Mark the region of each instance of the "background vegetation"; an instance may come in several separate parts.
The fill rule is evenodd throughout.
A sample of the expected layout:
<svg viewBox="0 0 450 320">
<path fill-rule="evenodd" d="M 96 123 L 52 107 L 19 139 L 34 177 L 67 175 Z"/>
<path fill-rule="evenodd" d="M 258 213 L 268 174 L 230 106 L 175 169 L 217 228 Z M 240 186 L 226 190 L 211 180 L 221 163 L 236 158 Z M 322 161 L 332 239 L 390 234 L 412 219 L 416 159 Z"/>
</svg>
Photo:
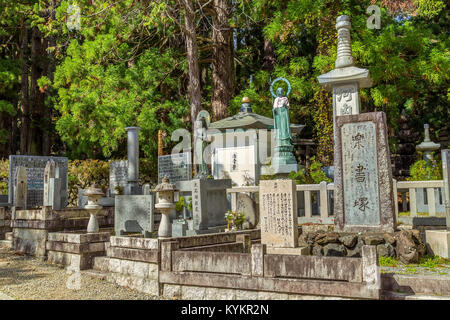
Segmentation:
<svg viewBox="0 0 450 320">
<path fill-rule="evenodd" d="M 126 126 L 140 126 L 141 156 L 148 159 L 149 176 L 156 174 L 157 130 L 165 130 L 164 147 L 168 152 L 173 144 L 170 140 L 171 131 L 181 127 L 190 129 L 192 122 L 200 108 L 210 111 L 215 120 L 237 113 L 243 95 L 251 97 L 254 112 L 270 117 L 272 101 L 269 91 L 270 81 L 280 76 L 286 77 L 292 84 L 290 99 L 292 122 L 307 124 L 302 137 L 315 139 L 318 143 L 317 160 L 326 165 L 332 164 L 332 97 L 318 85 L 317 76 L 334 68 L 336 53 L 335 19 L 342 14 L 350 15 L 352 24 L 352 46 L 357 65 L 369 69 L 374 82 L 373 87 L 361 91 L 362 111 L 383 111 L 387 114 L 392 151 L 396 149 L 398 128 L 397 122 L 403 109 L 407 112 L 411 129 L 422 132 L 423 123 L 430 123 L 432 140 L 442 131 L 448 130 L 449 116 L 449 5 L 439 0 L 379 1 L 367 0 L 238 0 L 121 0 L 2 0 L 0 6 L 0 158 L 13 154 L 64 155 L 73 160 L 124 158 L 126 154 Z M 373 3 L 381 7 L 381 29 L 368 29 L 366 8 Z M 79 29 L 74 24 L 74 11 L 69 10 L 70 5 L 79 6 L 81 15 Z M 74 176 L 82 175 L 84 166 L 79 162 L 80 168 Z"/>
</svg>

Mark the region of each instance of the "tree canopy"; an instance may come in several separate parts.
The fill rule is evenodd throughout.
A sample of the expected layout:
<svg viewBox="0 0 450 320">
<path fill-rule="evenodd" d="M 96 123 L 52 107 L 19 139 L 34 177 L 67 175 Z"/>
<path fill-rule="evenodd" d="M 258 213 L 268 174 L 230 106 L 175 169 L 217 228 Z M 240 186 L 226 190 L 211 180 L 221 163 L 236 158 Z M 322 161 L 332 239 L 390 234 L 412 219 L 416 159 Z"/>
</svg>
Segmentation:
<svg viewBox="0 0 450 320">
<path fill-rule="evenodd" d="M 392 150 L 396 148 L 399 117 L 404 109 L 408 115 L 411 127 L 420 132 L 424 123 L 429 123 L 435 139 L 440 131 L 448 130 L 450 92 L 448 87 L 450 70 L 448 4 L 438 0 L 389 1 L 323 0 L 216 0 L 212 1 L 194 0 L 76 0 L 2 0 L 0 11 L 0 158 L 16 152 L 35 154 L 64 154 L 73 159 L 93 158 L 98 159 L 123 157 L 126 153 L 126 126 L 141 126 L 141 150 L 147 158 L 157 160 L 157 130 L 165 130 L 165 147 L 170 150 L 170 134 L 177 128 L 191 128 L 192 118 L 199 107 L 210 111 L 216 120 L 237 113 L 243 96 L 250 96 L 254 112 L 271 117 L 272 98 L 269 91 L 270 81 L 280 76 L 287 78 L 292 86 L 290 101 L 292 122 L 306 124 L 303 136 L 315 139 L 318 143 L 318 158 L 324 163 L 332 163 L 332 96 L 318 85 L 317 76 L 333 69 L 336 56 L 336 18 L 343 13 L 350 16 L 353 55 L 359 67 L 368 68 L 374 84 L 372 88 L 361 90 L 362 112 L 383 111 L 387 114 Z M 369 29 L 366 23 L 371 13 L 365 12 L 372 3 L 381 7 L 381 29 Z"/>
</svg>

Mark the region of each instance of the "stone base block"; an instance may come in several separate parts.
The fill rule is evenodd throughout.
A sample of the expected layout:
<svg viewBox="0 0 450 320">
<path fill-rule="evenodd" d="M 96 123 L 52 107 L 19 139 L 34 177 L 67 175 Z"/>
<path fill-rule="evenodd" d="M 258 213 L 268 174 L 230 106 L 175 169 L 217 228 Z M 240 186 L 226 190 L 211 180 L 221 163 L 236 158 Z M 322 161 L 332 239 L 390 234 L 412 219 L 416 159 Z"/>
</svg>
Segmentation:
<svg viewBox="0 0 450 320">
<path fill-rule="evenodd" d="M 432 254 L 448 259 L 450 258 L 450 231 L 444 230 L 426 230 L 426 240 L 427 246 L 430 250 Z"/>
<path fill-rule="evenodd" d="M 54 264 L 66 267 L 74 271 L 84 270 L 92 268 L 93 258 L 101 254 L 97 252 L 93 253 L 77 254 L 64 252 L 52 251 L 48 251 L 47 256 L 48 262 Z"/>
<path fill-rule="evenodd" d="M 29 229 L 13 228 L 13 242 L 12 249 L 16 251 L 31 255 L 34 255 L 38 257 L 44 257 L 46 254 L 46 242 L 48 231 L 44 230 L 36 229 Z"/>
<path fill-rule="evenodd" d="M 99 256 L 93 258 L 93 268 L 94 270 L 106 272 L 109 271 L 109 258 L 105 256 Z"/>
<path fill-rule="evenodd" d="M 155 295 L 159 295 L 159 285 L 158 280 L 151 279 L 147 278 L 143 278 L 134 276 L 121 274 L 120 273 L 110 272 L 107 277 L 107 281 L 114 283 L 120 286 L 128 287 L 135 290 L 149 294 Z"/>
<path fill-rule="evenodd" d="M 125 260 L 113 258 L 109 258 L 108 272 L 109 271 L 114 273 L 118 273 L 124 275 L 155 280 L 158 281 L 158 265 L 155 263 L 149 263 L 137 261 Z"/>
<path fill-rule="evenodd" d="M 0 248 L 12 249 L 10 248 L 12 248 L 12 241 L 8 240 L 0 240 Z"/>
</svg>

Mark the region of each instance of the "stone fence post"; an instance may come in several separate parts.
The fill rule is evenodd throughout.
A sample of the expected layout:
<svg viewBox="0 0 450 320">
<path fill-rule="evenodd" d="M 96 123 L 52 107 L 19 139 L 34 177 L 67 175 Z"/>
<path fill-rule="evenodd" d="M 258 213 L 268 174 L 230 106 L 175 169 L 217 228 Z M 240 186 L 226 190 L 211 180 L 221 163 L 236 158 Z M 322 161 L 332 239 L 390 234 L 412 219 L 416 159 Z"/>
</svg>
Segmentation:
<svg viewBox="0 0 450 320">
<path fill-rule="evenodd" d="M 161 271 L 172 271 L 172 252 L 178 249 L 179 245 L 177 241 L 163 241 L 161 244 L 161 257 L 160 261 L 161 267 Z"/>
<path fill-rule="evenodd" d="M 262 244 L 253 244 L 251 247 L 251 272 L 252 276 L 259 277 L 264 277 L 264 256 L 266 253 L 266 245 Z"/>
<path fill-rule="evenodd" d="M 362 260 L 363 276 L 363 280 L 367 285 L 368 289 L 381 289 L 381 284 L 380 273 L 378 263 L 378 257 L 376 249 L 376 246 L 363 245 L 362 250 L 362 254 L 361 252 Z"/>
</svg>

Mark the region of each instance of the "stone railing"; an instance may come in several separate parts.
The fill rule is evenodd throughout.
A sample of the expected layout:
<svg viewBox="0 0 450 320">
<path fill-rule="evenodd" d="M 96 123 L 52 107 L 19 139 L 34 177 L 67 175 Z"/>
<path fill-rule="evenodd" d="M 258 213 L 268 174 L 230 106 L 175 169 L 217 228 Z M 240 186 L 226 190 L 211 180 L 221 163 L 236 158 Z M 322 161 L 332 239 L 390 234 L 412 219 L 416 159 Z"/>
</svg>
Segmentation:
<svg viewBox="0 0 450 320">
<path fill-rule="evenodd" d="M 333 208 L 333 196 L 334 184 L 332 183 L 321 182 L 320 184 L 300 184 L 296 186 L 297 190 L 299 207 L 299 216 L 298 220 L 299 224 L 308 222 L 317 223 L 330 224 L 334 223 Z M 231 209 L 236 211 L 237 205 L 237 193 L 244 193 L 251 194 L 258 205 L 259 201 L 258 194 L 259 190 L 259 186 L 245 186 L 243 187 L 235 187 L 227 189 L 227 193 L 229 193 L 231 197 Z"/>
<path fill-rule="evenodd" d="M 417 216 L 417 213 L 423 211 L 428 212 L 428 216 L 435 216 L 441 212 L 445 212 L 444 204 L 443 184 L 443 180 L 431 181 L 396 181 L 394 178 L 393 183 L 394 194 L 401 194 L 401 199 L 402 211 L 409 211 L 412 217 Z M 330 224 L 334 224 L 334 183 L 322 182 L 318 184 L 301 184 L 297 185 L 298 205 L 298 223 L 301 224 L 311 222 L 311 223 Z M 244 186 L 242 187 L 235 187 L 227 189 L 227 193 L 231 195 L 231 209 L 236 211 L 237 205 L 237 193 L 246 193 L 252 195 L 258 205 L 259 199 L 258 193 L 259 191 L 259 186 Z M 398 217 L 400 202 L 394 206 L 397 219 Z M 426 196 L 424 197 L 418 193 L 426 190 Z M 410 205 L 408 210 L 407 201 L 407 194 L 409 194 L 409 201 Z"/>
<path fill-rule="evenodd" d="M 402 211 L 406 212 L 410 212 L 409 216 L 413 217 L 417 216 L 419 212 L 427 212 L 429 216 L 437 216 L 437 213 L 445 213 L 444 202 L 444 191 L 443 189 L 444 185 L 443 180 L 427 181 L 394 181 L 394 193 L 400 193 L 402 198 Z M 398 217 L 399 205 L 395 206 L 396 212 L 396 216 Z M 408 211 L 407 196 L 409 194 L 409 209 Z"/>
</svg>

